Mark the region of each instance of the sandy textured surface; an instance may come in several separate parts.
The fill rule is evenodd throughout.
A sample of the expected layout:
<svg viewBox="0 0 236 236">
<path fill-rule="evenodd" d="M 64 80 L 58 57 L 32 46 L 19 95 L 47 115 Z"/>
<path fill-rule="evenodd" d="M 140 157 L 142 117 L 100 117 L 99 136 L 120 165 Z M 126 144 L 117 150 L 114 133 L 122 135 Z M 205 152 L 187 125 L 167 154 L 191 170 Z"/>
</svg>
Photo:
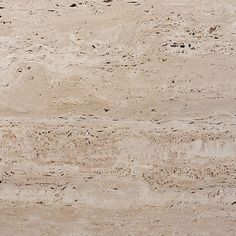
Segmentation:
<svg viewBox="0 0 236 236">
<path fill-rule="evenodd" d="M 192 235 L 236 236 L 236 34 L 236 0 L 115 0 L 111 1 L 95 0 L 79 1 L 57 0 L 0 0 L 0 217 L 0 236 L 24 235 L 95 236 Z"/>
</svg>

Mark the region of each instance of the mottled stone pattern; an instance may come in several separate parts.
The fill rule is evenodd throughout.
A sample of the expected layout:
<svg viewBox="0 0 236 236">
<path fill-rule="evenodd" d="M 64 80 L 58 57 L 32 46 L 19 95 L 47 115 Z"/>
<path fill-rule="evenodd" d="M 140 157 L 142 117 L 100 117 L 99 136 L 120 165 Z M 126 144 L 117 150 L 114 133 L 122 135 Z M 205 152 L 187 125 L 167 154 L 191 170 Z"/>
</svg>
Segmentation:
<svg viewBox="0 0 236 236">
<path fill-rule="evenodd" d="M 0 236 L 130 236 L 159 235 L 236 236 L 236 2 L 232 0 L 81 0 L 0 0 L 0 211 Z"/>
</svg>

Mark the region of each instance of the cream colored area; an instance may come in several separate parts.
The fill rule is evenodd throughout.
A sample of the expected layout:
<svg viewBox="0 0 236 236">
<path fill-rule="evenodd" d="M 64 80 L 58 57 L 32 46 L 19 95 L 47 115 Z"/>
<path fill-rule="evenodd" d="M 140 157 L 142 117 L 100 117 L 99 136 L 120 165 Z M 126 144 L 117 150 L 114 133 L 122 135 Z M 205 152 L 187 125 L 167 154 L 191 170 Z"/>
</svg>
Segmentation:
<svg viewBox="0 0 236 236">
<path fill-rule="evenodd" d="M 236 43 L 236 2 L 232 0 L 113 0 L 109 1 L 97 0 L 78 1 L 58 0 L 0 0 L 0 216 L 0 235 L 7 236 L 55 235 L 69 236 L 172 235 L 221 236 L 236 235 Z"/>
</svg>

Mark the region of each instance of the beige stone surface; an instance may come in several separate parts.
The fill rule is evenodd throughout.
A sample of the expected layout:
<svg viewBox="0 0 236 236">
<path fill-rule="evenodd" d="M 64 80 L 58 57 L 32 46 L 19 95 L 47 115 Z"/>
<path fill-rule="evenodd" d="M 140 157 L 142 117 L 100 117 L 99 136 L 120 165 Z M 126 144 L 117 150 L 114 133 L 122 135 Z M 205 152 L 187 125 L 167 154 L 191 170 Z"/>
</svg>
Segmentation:
<svg viewBox="0 0 236 236">
<path fill-rule="evenodd" d="M 236 235 L 236 44 L 236 0 L 86 0 L 0 0 L 0 211 L 0 236 L 27 235 L 88 236 L 184 235 L 209 236 Z"/>
</svg>

